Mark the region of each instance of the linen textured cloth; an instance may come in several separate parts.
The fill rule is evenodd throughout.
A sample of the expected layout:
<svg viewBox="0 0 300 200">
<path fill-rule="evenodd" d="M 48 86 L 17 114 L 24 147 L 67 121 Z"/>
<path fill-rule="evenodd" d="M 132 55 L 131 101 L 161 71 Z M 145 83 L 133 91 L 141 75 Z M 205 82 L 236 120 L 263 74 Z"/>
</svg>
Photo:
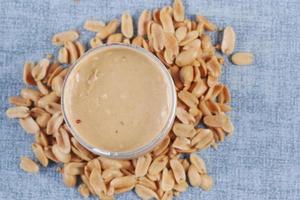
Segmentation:
<svg viewBox="0 0 300 200">
<path fill-rule="evenodd" d="M 199 153 L 206 162 L 209 173 L 215 181 L 212 191 L 205 192 L 198 188 L 192 188 L 175 199 L 190 200 L 200 199 L 205 200 L 267 200 L 300 200 L 300 36 L 300 0 L 185 0 L 186 12 L 189 17 L 200 13 L 206 16 L 220 27 L 232 24 L 237 34 L 237 43 L 235 51 L 252 51 L 255 55 L 254 65 L 248 66 L 233 66 L 227 58 L 223 70 L 222 81 L 227 84 L 231 90 L 233 99 L 231 116 L 235 126 L 234 136 L 219 145 L 218 150 L 209 149 Z M 151 9 L 171 4 L 171 0 L 158 0 L 154 1 L 144 0 L 109 0 L 105 1 L 87 0 L 76 1 L 72 0 L 0 0 L 0 85 L 1 89 L 0 142 L 0 199 L 15 200 L 39 200 L 82 199 L 76 189 L 69 189 L 64 186 L 61 176 L 56 171 L 57 166 L 53 164 L 46 168 L 42 168 L 38 175 L 28 174 L 19 169 L 20 156 L 26 155 L 32 157 L 31 144 L 34 139 L 32 135 L 27 135 L 19 125 L 17 120 L 8 120 L 4 113 L 8 106 L 8 96 L 17 95 L 20 89 L 24 87 L 22 80 L 22 72 L 24 60 L 37 60 L 44 57 L 46 53 L 53 53 L 57 56 L 58 48 L 51 45 L 51 37 L 55 33 L 74 28 L 81 30 L 85 19 L 97 19 L 105 21 L 115 18 L 119 18 L 124 10 L 128 10 L 137 18 L 143 9 Z M 134 193 L 130 192 L 116 197 L 121 200 L 138 199 Z M 80 40 L 85 42 L 94 34 L 84 32 Z"/>
</svg>

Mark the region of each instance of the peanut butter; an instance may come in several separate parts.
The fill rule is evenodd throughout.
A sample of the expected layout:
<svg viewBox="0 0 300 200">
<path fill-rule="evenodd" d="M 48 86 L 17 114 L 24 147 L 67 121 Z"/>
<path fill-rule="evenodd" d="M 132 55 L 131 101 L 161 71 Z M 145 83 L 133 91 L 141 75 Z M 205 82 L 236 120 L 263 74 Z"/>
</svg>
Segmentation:
<svg viewBox="0 0 300 200">
<path fill-rule="evenodd" d="M 64 105 L 65 115 L 76 134 L 87 144 L 100 149 L 113 152 L 125 152 L 135 150 L 145 145 L 155 138 L 162 130 L 167 123 L 171 110 L 171 98 L 170 89 L 166 77 L 158 63 L 154 61 L 152 57 L 132 48 L 124 46 L 111 46 L 111 47 L 98 49 L 91 52 L 80 60 L 74 67 L 70 73 L 65 84 L 63 101 Z"/>
</svg>

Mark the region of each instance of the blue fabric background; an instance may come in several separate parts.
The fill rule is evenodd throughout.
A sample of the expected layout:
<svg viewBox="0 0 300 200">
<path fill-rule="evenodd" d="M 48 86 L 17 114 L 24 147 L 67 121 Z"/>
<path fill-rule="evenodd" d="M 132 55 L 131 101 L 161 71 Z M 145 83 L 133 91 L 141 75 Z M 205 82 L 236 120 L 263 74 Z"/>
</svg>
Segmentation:
<svg viewBox="0 0 300 200">
<path fill-rule="evenodd" d="M 231 87 L 233 99 L 232 105 L 234 109 L 231 115 L 236 128 L 235 135 L 220 145 L 217 151 L 210 149 L 200 153 L 207 163 L 208 170 L 215 180 L 215 185 L 211 192 L 204 192 L 200 189 L 191 188 L 177 199 L 233 200 L 254 199 L 300 200 L 300 192 L 300 67 L 300 0 L 185 0 L 188 15 L 202 13 L 220 26 L 231 24 L 235 28 L 238 40 L 236 50 L 251 51 L 255 53 L 255 61 L 252 66 L 242 67 L 233 66 L 227 59 L 222 80 Z M 23 155 L 32 156 L 31 145 L 33 138 L 25 133 L 19 126 L 17 120 L 7 120 L 4 113 L 8 107 L 7 96 L 16 95 L 23 86 L 22 79 L 22 72 L 23 62 L 27 59 L 38 60 L 47 53 L 57 53 L 57 48 L 52 46 L 50 41 L 53 34 L 65 30 L 82 27 L 84 20 L 92 18 L 106 20 L 120 16 L 123 10 L 130 10 L 136 17 L 145 8 L 150 9 L 169 4 L 172 0 L 158 0 L 154 1 L 140 0 L 108 1 L 82 0 L 78 2 L 71 0 L 0 0 L 0 85 L 1 89 L 0 142 L 0 199 L 25 199 L 82 199 L 76 190 L 66 188 L 63 184 L 60 175 L 55 171 L 56 166 L 44 169 L 37 175 L 26 174 L 19 169 L 19 158 Z M 138 198 L 134 193 L 128 193 L 116 197 L 121 200 Z M 83 42 L 93 34 L 84 34 Z"/>
</svg>

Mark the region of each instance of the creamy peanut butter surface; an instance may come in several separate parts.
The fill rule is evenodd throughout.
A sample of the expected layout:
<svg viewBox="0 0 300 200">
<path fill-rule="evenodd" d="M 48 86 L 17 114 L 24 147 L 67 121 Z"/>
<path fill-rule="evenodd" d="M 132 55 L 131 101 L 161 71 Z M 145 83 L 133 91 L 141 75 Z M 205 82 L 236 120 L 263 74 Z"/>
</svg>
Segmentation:
<svg viewBox="0 0 300 200">
<path fill-rule="evenodd" d="M 69 75 L 65 84 L 63 101 L 65 114 L 70 124 L 80 138 L 89 145 L 103 150 L 115 152 L 121 152 L 132 151 L 145 145 L 155 138 L 162 130 L 167 123 L 171 108 L 170 90 L 165 76 L 158 63 L 154 62 L 152 58 L 134 49 L 120 46 L 113 46 L 109 48 L 101 48 L 91 52 L 79 61 Z"/>
</svg>

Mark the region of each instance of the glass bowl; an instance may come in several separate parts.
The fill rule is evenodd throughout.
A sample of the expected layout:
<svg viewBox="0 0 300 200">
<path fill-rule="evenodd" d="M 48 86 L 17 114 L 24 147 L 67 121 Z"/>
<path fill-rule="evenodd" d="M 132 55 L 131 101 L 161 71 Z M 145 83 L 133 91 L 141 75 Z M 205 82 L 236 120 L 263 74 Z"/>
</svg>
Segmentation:
<svg viewBox="0 0 300 200">
<path fill-rule="evenodd" d="M 68 73 L 65 78 L 62 90 L 61 100 L 62 112 L 65 122 L 69 129 L 71 133 L 80 144 L 90 151 L 97 155 L 111 158 L 116 159 L 125 159 L 134 158 L 144 154 L 150 151 L 158 145 L 166 136 L 169 132 L 172 127 L 173 122 L 175 118 L 175 113 L 177 101 L 175 86 L 172 78 L 170 74 L 164 64 L 154 55 L 150 52 L 140 47 L 127 44 L 121 44 L 108 44 L 97 47 L 88 51 L 83 55 L 74 63 L 72 65 Z M 131 151 L 121 151 L 117 152 L 113 151 L 109 151 L 95 147 L 89 144 L 81 138 L 80 134 L 77 133 L 75 129 L 70 122 L 66 113 L 65 100 L 66 82 L 68 82 L 71 72 L 76 68 L 78 63 L 92 52 L 105 50 L 110 48 L 128 48 L 142 54 L 146 56 L 151 60 L 158 66 L 160 66 L 160 69 L 165 78 L 166 78 L 168 89 L 170 96 L 171 105 L 169 115 L 166 123 L 161 132 L 159 133 L 151 140 L 145 145 Z"/>
</svg>

